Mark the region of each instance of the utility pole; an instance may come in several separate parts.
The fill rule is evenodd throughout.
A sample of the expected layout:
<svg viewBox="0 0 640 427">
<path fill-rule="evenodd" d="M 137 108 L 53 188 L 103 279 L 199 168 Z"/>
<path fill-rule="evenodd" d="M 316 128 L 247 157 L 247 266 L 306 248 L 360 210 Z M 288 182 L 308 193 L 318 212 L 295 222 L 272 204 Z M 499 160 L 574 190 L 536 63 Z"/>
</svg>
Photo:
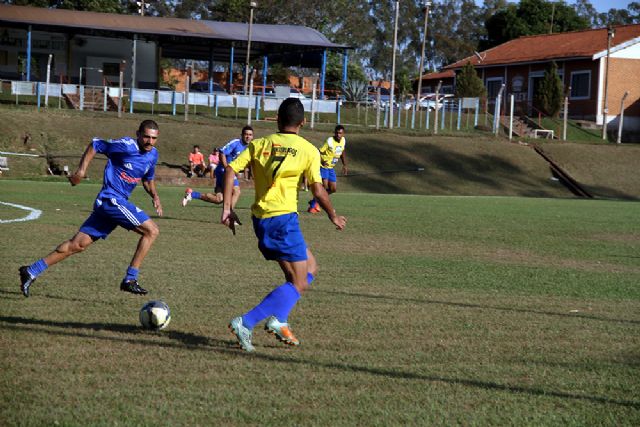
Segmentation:
<svg viewBox="0 0 640 427">
<path fill-rule="evenodd" d="M 141 1 L 136 1 L 136 5 L 138 6 L 138 13 L 142 16 L 146 15 L 145 14 L 145 10 L 149 8 L 150 5 L 149 0 L 139 0 Z"/>
<path fill-rule="evenodd" d="M 392 71 L 390 92 L 389 107 L 389 122 L 388 124 L 390 129 L 393 128 L 394 95 L 395 87 L 395 78 L 396 58 L 397 36 L 398 28 L 399 6 L 399 1 L 395 1 L 395 18 L 394 31 L 393 44 L 392 67 Z"/>
<path fill-rule="evenodd" d="M 421 95 L 422 85 L 422 75 L 424 67 L 425 48 L 427 36 L 428 22 L 429 9 L 431 5 L 431 0 L 426 0 L 424 3 L 424 8 L 425 12 L 423 33 L 423 37 L 422 44 L 420 61 L 419 65 L 418 82 L 416 97 L 415 101 L 416 108 L 418 108 Z"/>
</svg>

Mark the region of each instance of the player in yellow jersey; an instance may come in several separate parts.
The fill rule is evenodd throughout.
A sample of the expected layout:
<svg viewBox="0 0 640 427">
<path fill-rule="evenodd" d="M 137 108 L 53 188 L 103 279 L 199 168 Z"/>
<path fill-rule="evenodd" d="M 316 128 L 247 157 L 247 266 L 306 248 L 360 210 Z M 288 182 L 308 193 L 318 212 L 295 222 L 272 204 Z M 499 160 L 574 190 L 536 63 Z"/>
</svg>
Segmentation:
<svg viewBox="0 0 640 427">
<path fill-rule="evenodd" d="M 334 135 L 328 138 L 323 146 L 319 149 L 321 157 L 321 167 L 320 171 L 322 179 L 323 185 L 329 194 L 335 193 L 337 189 L 337 180 L 334 168 L 338 161 L 342 161 L 342 171 L 343 175 L 348 175 L 348 170 L 345 152 L 346 145 L 345 132 L 345 128 L 341 125 L 337 125 L 334 130 Z M 311 213 L 317 213 L 321 211 L 315 198 L 309 202 L 309 207 L 307 211 Z"/>
<path fill-rule="evenodd" d="M 264 259 L 278 261 L 285 277 L 285 283 L 274 289 L 256 306 L 246 313 L 231 320 L 229 327 L 244 350 L 250 352 L 255 350 L 252 344 L 252 331 L 256 324 L 267 318 L 265 329 L 288 345 L 299 345 L 299 341 L 292 332 L 288 323 L 288 316 L 303 292 L 308 289 L 317 272 L 316 259 L 307 247 L 298 222 L 297 206 L 298 184 L 302 175 L 306 176 L 311 191 L 338 230 L 342 230 L 346 224 L 345 217 L 336 215 L 326 191 L 322 185 L 320 174 L 320 155 L 317 149 L 298 134 L 304 122 L 304 108 L 298 98 L 287 98 L 280 106 L 278 112 L 278 133 L 266 137 L 253 140 L 249 145 L 225 170 L 224 200 L 221 222 L 233 230 L 235 215 L 231 208 L 232 185 L 236 172 L 244 170 L 248 164 L 252 167 L 255 185 L 255 199 L 251 209 L 254 229 Z"/>
</svg>

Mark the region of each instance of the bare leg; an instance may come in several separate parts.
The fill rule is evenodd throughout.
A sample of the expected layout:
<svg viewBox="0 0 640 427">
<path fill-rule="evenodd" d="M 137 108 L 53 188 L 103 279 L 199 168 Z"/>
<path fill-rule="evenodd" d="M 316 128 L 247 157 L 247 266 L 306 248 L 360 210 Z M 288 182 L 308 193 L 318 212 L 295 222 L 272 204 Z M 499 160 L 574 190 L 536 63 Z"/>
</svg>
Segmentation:
<svg viewBox="0 0 640 427">
<path fill-rule="evenodd" d="M 307 290 L 310 286 L 307 280 L 307 274 L 310 273 L 315 277 L 317 274 L 317 263 L 315 258 L 309 249 L 307 249 L 307 253 L 308 259 L 305 261 L 298 261 L 294 262 L 279 260 L 278 262 L 283 272 L 284 272 L 286 281 L 292 283 L 300 294 Z"/>
<path fill-rule="evenodd" d="M 200 196 L 200 200 L 211 203 L 217 204 L 221 204 L 223 201 L 222 193 L 201 193 Z"/>
<path fill-rule="evenodd" d="M 65 259 L 74 254 L 84 251 L 87 247 L 93 243 L 93 239 L 88 235 L 82 232 L 78 231 L 73 237 L 57 246 L 55 250 L 45 257 L 44 260 L 47 266 L 51 266 Z"/>
<path fill-rule="evenodd" d="M 235 208 L 241 194 L 241 191 L 239 186 L 234 186 L 233 189 L 232 194 L 231 207 L 232 209 Z"/>
<path fill-rule="evenodd" d="M 130 266 L 139 269 L 143 261 L 150 249 L 153 243 L 159 234 L 159 230 L 156 224 L 150 219 L 133 230 L 141 235 L 135 252 L 131 261 Z"/>
</svg>

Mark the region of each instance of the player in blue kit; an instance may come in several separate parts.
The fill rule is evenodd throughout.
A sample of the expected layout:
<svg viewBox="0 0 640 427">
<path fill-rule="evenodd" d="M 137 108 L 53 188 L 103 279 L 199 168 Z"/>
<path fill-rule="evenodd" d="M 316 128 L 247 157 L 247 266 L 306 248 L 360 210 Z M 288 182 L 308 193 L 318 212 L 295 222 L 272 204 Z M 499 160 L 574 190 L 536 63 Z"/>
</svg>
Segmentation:
<svg viewBox="0 0 640 427">
<path fill-rule="evenodd" d="M 158 159 L 158 153 L 155 147 L 159 133 L 158 124 L 152 120 L 146 120 L 141 123 L 137 132 L 137 140 L 129 137 L 113 140 L 94 139 L 87 147 L 81 158 L 78 169 L 68 178 L 72 186 L 79 184 L 86 175 L 87 169 L 96 153 L 104 154 L 108 159 L 104 172 L 102 188 L 95 200 L 92 213 L 72 238 L 58 245 L 54 251 L 30 265 L 19 267 L 22 294 L 28 298 L 31 286 L 37 277 L 49 267 L 76 253 L 81 252 L 98 239 L 105 239 L 118 225 L 141 235 L 136 250 L 120 286 L 120 290 L 136 294 L 148 294 L 146 290 L 139 285 L 137 279 L 141 264 L 159 233 L 159 229 L 146 213 L 127 200 L 140 180 L 145 190 L 152 198 L 154 207 L 158 215 L 162 217 L 162 206 L 154 183 L 155 166 Z"/>
<path fill-rule="evenodd" d="M 249 143 L 253 140 L 254 134 L 253 128 L 248 125 L 242 128 L 241 137 L 229 141 L 226 145 L 219 149 L 219 157 L 220 161 L 214 171 L 216 181 L 214 193 L 203 193 L 194 191 L 190 188 L 186 189 L 182 202 L 183 207 L 187 205 L 192 199 L 198 199 L 210 203 L 221 204 L 223 200 L 224 180 L 225 168 L 241 153 L 245 150 Z M 232 209 L 235 206 L 241 194 L 239 181 L 235 177 L 233 185 L 231 200 Z"/>
</svg>

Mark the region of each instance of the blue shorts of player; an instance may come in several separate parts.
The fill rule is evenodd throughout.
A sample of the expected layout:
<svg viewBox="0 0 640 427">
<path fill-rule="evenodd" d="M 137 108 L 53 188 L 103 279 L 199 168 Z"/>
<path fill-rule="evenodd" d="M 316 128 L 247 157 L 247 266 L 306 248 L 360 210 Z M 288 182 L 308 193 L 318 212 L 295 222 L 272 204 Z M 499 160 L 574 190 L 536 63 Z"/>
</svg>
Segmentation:
<svg viewBox="0 0 640 427">
<path fill-rule="evenodd" d="M 223 188 L 224 179 L 225 171 L 223 168 L 221 172 L 219 168 L 215 168 L 214 172 L 216 180 L 216 187 Z M 234 186 L 239 186 L 239 182 L 237 178 L 238 177 L 234 177 Z"/>
<path fill-rule="evenodd" d="M 262 219 L 252 217 L 254 230 L 259 242 L 259 248 L 266 260 L 282 260 L 292 262 L 307 260 L 307 247 L 302 233 L 299 226 L 298 213 L 291 213 Z"/>
<path fill-rule="evenodd" d="M 336 176 L 335 169 L 331 168 L 322 168 L 321 166 L 320 171 L 322 180 L 327 180 L 330 182 L 335 182 L 337 181 Z"/>
<path fill-rule="evenodd" d="M 128 230 L 134 229 L 146 221 L 150 219 L 146 213 L 128 201 L 123 199 L 109 198 L 96 199 L 93 212 L 80 228 L 80 231 L 96 239 L 105 239 L 118 225 Z"/>
</svg>

